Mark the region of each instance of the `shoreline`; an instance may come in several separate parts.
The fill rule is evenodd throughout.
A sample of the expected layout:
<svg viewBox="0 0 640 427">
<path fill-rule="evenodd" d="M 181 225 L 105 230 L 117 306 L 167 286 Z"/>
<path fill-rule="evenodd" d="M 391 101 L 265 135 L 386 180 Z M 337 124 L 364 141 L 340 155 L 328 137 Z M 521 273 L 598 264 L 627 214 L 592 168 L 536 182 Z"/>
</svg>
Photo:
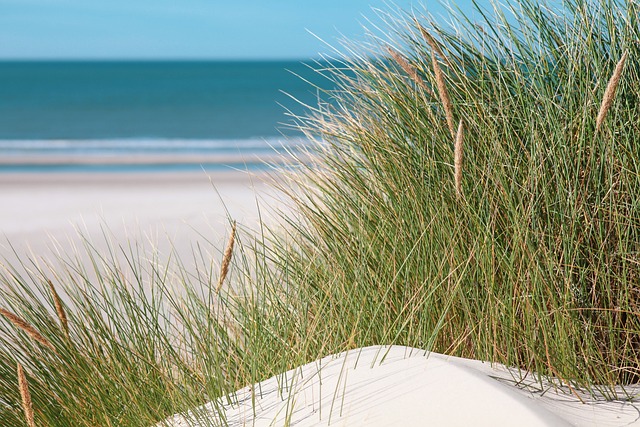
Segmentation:
<svg viewBox="0 0 640 427">
<path fill-rule="evenodd" d="M 230 168 L 222 171 L 168 171 L 164 170 L 150 171 L 132 171 L 118 172 L 91 171 L 31 172 L 0 172 L 0 188 L 14 186 L 68 185 L 77 186 L 89 186 L 93 185 L 106 186 L 116 184 L 155 185 L 159 183 L 168 184 L 172 183 L 181 185 L 188 184 L 201 184 L 205 181 L 224 184 L 234 183 L 239 184 L 253 182 L 261 182 L 273 175 L 270 171 L 262 170 L 242 170 Z"/>
<path fill-rule="evenodd" d="M 200 153 L 188 154 L 178 154 L 174 153 L 166 154 L 149 153 L 142 154 L 134 153 L 128 154 L 124 153 L 111 155 L 103 154 L 62 155 L 52 154 L 9 155 L 0 159 L 0 167 L 7 166 L 35 166 L 86 165 L 90 166 L 109 165 L 156 165 L 160 166 L 173 165 L 212 165 L 241 164 L 254 165 L 269 162 L 277 162 L 287 158 L 284 153 L 272 152 L 274 153 L 246 154 L 230 154 L 218 153 L 213 155 Z"/>
</svg>

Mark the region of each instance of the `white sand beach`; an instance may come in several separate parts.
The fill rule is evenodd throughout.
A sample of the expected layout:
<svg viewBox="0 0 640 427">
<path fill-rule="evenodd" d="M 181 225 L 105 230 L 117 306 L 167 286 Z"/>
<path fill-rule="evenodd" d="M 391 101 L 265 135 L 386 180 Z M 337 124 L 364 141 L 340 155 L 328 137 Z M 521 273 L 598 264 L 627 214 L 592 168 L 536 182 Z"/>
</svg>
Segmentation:
<svg viewBox="0 0 640 427">
<path fill-rule="evenodd" d="M 94 173 L 0 174 L 0 199 L 3 207 L 0 211 L 0 257 L 10 263 L 19 257 L 49 258 L 68 255 L 86 239 L 98 248 L 105 245 L 106 237 L 116 244 L 125 245 L 131 241 L 139 242 L 149 250 L 158 251 L 161 257 L 173 249 L 182 257 L 189 257 L 193 246 L 199 243 L 221 248 L 230 228 L 229 221 L 234 219 L 242 227 L 256 227 L 259 214 L 269 219 L 268 206 L 275 206 L 276 191 L 264 183 L 267 176 L 238 171 L 212 173 Z"/>
</svg>

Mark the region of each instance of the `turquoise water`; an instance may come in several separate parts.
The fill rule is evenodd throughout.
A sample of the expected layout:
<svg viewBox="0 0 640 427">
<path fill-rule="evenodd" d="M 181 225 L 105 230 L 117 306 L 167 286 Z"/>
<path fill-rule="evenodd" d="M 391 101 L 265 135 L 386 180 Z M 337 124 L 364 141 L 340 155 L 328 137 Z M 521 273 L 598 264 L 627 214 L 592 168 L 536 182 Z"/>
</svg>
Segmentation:
<svg viewBox="0 0 640 427">
<path fill-rule="evenodd" d="M 300 135 L 285 126 L 292 121 L 284 114 L 287 108 L 299 114 L 305 110 L 289 97 L 287 93 L 305 103 L 315 104 L 317 94 L 312 86 L 293 74 L 298 74 L 323 86 L 322 78 L 301 62 L 0 62 L 0 172 L 16 171 L 96 170 L 116 168 L 118 156 L 162 156 L 166 159 L 157 168 L 178 168 L 188 164 L 198 167 L 192 158 L 202 155 L 210 163 L 216 163 L 214 157 L 219 154 L 228 160 L 230 155 L 245 156 L 270 152 L 272 145 L 301 143 Z M 100 156 L 108 156 L 110 161 L 100 165 Z M 92 167 L 81 160 L 92 156 Z M 290 143 L 284 140 L 282 133 L 293 138 Z M 145 162 L 144 169 L 150 169 L 154 163 Z M 190 161 L 183 164 L 181 158 L 189 155 Z M 167 162 L 166 157 L 175 158 L 175 162 Z M 53 164 L 47 165 L 47 159 L 51 159 Z"/>
</svg>

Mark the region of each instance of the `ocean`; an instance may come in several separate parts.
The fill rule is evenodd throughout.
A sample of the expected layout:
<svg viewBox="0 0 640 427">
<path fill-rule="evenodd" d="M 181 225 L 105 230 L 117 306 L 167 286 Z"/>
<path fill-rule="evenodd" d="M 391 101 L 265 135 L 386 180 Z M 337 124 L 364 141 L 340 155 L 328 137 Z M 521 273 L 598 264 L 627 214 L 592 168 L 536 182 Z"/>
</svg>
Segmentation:
<svg viewBox="0 0 640 427">
<path fill-rule="evenodd" d="M 184 62 L 0 62 L 0 172 L 146 171 L 245 168 L 261 167 L 260 158 L 271 154 L 282 145 L 294 148 L 305 142 L 302 135 L 290 127 L 292 120 L 286 114 L 287 109 L 299 115 L 306 110 L 290 97 L 311 105 L 317 104 L 317 90 L 305 78 L 325 88 L 327 81 L 300 61 Z"/>
</svg>

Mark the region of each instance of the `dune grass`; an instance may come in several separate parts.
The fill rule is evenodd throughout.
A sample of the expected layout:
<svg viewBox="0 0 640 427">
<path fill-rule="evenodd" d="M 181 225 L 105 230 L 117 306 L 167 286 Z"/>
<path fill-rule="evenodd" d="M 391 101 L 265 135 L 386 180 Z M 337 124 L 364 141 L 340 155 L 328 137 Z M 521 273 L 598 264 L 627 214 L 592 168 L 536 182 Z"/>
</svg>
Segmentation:
<svg viewBox="0 0 640 427">
<path fill-rule="evenodd" d="M 306 185 L 293 195 L 305 221 L 299 229 L 298 250 L 279 251 L 275 259 L 285 259 L 297 288 L 308 289 L 303 298 L 313 297 L 324 316 L 347 320 L 340 329 L 328 324 L 323 334 L 335 336 L 330 341 L 365 345 L 390 342 L 428 348 L 444 353 L 498 362 L 557 377 L 563 384 L 604 388 L 638 381 L 640 241 L 639 104 L 640 87 L 638 3 L 567 1 L 559 11 L 533 1 L 522 0 L 488 11 L 477 9 L 474 21 L 454 10 L 451 26 L 442 25 L 420 15 L 387 15 L 391 36 L 375 39 L 371 51 L 351 50 L 352 58 L 327 73 L 339 84 L 332 103 L 323 104 L 298 122 L 318 142 L 319 160 L 305 171 Z"/>
<path fill-rule="evenodd" d="M 0 336 L 0 425 L 26 426 L 29 405 L 37 426 L 149 426 L 174 413 L 185 410 L 324 355 L 356 347 L 381 344 L 401 344 L 464 357 L 494 361 L 557 378 L 558 384 L 600 391 L 615 399 L 614 385 L 636 383 L 640 372 L 640 143 L 639 6 L 633 2 L 568 0 L 556 8 L 528 0 L 513 0 L 489 10 L 478 7 L 471 18 L 452 8 L 449 25 L 416 12 L 384 14 L 389 27 L 365 44 L 344 47 L 348 54 L 318 69 L 338 88 L 324 92 L 324 100 L 296 121 L 312 140 L 311 160 L 297 166 L 282 189 L 289 194 L 297 212 L 283 217 L 278 231 L 230 232 L 234 246 L 216 260 L 196 252 L 194 268 L 176 259 L 168 266 L 141 258 L 135 246 L 101 255 L 88 246 L 91 263 L 70 261 L 62 270 L 10 268 L 0 278 L 1 323 Z M 29 404 L 24 402 L 24 384 L 28 385 Z"/>
</svg>

